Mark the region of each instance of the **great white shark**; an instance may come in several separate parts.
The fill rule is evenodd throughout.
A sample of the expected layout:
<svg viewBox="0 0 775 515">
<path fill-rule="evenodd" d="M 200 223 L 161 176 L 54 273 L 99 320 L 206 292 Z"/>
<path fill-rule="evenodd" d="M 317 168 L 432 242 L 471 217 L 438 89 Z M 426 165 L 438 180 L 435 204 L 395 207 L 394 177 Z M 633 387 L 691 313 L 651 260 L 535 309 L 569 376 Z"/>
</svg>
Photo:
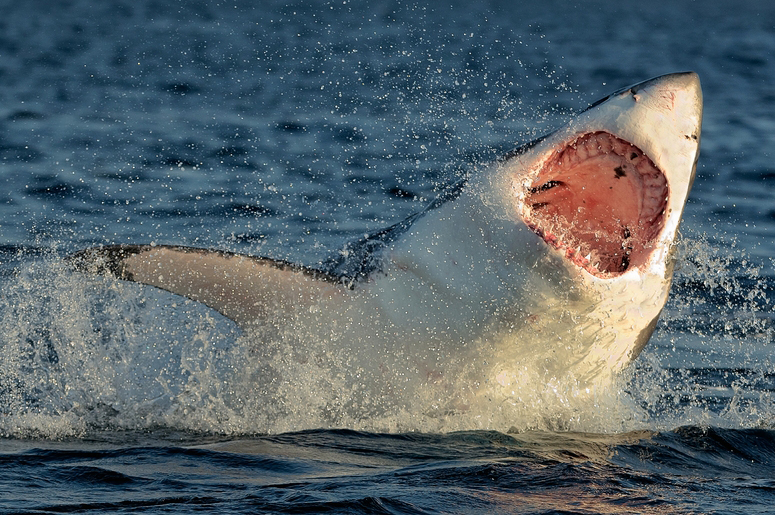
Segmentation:
<svg viewBox="0 0 775 515">
<path fill-rule="evenodd" d="M 526 372 L 532 370 L 545 380 L 569 377 L 582 388 L 607 383 L 642 351 L 653 331 L 668 297 L 675 258 L 674 243 L 698 161 L 703 99 L 697 74 L 688 72 L 661 76 L 620 90 L 592 104 L 560 128 L 503 156 L 438 197 L 426 209 L 395 225 L 351 243 L 316 269 L 283 261 L 222 251 L 159 245 L 119 245 L 85 249 L 70 257 L 77 269 L 150 285 L 201 302 L 226 316 L 261 343 L 289 342 L 297 359 L 324 359 L 320 341 L 339 348 L 337 362 L 346 367 L 353 386 L 368 381 L 381 384 L 380 391 L 408 391 L 420 384 L 453 382 L 465 376 L 471 390 L 492 392 L 501 388 L 513 392 Z"/>
</svg>

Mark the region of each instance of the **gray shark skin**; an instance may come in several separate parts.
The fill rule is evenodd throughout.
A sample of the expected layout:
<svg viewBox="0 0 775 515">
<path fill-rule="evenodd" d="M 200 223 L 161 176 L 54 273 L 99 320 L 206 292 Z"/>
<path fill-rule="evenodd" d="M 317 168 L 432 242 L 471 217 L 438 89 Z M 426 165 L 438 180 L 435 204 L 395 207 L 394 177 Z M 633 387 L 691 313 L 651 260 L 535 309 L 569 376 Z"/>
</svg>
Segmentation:
<svg viewBox="0 0 775 515">
<path fill-rule="evenodd" d="M 123 245 L 87 249 L 69 257 L 77 270 L 150 285 L 203 303 L 231 319 L 260 343 L 286 339 L 290 332 L 297 352 L 319 347 L 323 341 L 347 354 L 346 366 L 396 390 L 465 376 L 477 394 L 518 389 L 523 374 L 537 370 L 544 381 L 569 377 L 582 388 L 606 384 L 639 354 L 650 338 L 669 293 L 673 266 L 673 245 L 695 173 L 700 141 L 702 97 L 698 75 L 688 72 L 658 77 L 613 93 L 584 110 L 563 127 L 504 156 L 438 198 L 427 209 L 398 224 L 347 246 L 319 270 L 261 257 L 175 246 Z"/>
</svg>

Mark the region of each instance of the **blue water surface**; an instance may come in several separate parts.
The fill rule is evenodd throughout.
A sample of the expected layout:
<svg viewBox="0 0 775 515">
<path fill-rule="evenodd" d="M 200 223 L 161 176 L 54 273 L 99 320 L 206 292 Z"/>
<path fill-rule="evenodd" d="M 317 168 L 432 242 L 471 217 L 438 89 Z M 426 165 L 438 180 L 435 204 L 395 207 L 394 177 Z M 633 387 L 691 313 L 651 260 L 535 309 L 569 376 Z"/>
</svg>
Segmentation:
<svg viewBox="0 0 775 515">
<path fill-rule="evenodd" d="M 718 0 L 653 5 L 647 2 L 407 2 L 91 1 L 55 2 L 5 2 L 0 19 L 0 494 L 0 512 L 110 512 L 579 513 L 767 513 L 775 500 L 775 372 L 772 343 L 775 209 L 775 89 L 775 5 L 751 1 Z M 702 80 L 705 105 L 700 165 L 682 228 L 679 264 L 670 302 L 648 347 L 612 391 L 590 410 L 537 411 L 529 420 L 471 421 L 462 414 L 442 414 L 430 421 L 409 414 L 388 420 L 347 420 L 332 410 L 314 417 L 301 406 L 262 406 L 248 379 L 261 372 L 234 324 L 197 304 L 146 288 L 72 274 L 60 258 L 86 246 L 119 243 L 182 244 L 269 256 L 315 266 L 347 242 L 422 209 L 439 191 L 511 148 L 553 128 L 604 94 L 657 75 L 694 69 Z M 314 384 L 322 399 L 336 389 L 336 377 L 317 377 Z"/>
</svg>

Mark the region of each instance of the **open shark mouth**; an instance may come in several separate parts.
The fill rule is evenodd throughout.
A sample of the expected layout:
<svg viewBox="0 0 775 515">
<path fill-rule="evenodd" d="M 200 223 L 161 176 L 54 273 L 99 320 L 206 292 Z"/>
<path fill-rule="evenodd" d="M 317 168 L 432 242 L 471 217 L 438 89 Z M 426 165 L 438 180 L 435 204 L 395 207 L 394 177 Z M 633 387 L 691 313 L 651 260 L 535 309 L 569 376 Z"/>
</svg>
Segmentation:
<svg viewBox="0 0 775 515">
<path fill-rule="evenodd" d="M 646 262 L 663 225 L 669 192 L 666 177 L 642 151 L 633 145 L 606 132 L 595 132 L 582 135 L 563 148 L 559 149 L 543 166 L 526 192 L 523 216 L 527 225 L 551 246 L 563 252 L 568 259 L 593 275 L 604 278 L 621 274 Z"/>
</svg>

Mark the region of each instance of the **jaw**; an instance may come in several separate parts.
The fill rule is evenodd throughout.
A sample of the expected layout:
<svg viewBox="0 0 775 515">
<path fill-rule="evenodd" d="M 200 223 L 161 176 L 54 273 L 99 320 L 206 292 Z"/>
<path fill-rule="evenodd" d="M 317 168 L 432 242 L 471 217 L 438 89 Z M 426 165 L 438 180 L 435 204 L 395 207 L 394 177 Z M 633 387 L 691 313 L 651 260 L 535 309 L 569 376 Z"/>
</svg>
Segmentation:
<svg viewBox="0 0 775 515">
<path fill-rule="evenodd" d="M 599 131 L 581 135 L 566 145 L 558 147 L 537 173 L 525 194 L 523 216 L 525 223 L 551 246 L 565 254 L 567 259 L 596 277 L 612 277 L 644 264 L 663 225 L 669 190 L 665 175 L 638 147 L 607 132 Z"/>
<path fill-rule="evenodd" d="M 699 149 L 699 138 L 702 113 L 702 100 L 697 74 L 683 73 L 660 77 L 617 92 L 583 112 L 567 126 L 550 135 L 517 158 L 519 165 L 512 168 L 518 212 L 522 221 L 552 249 L 562 255 L 572 268 L 581 269 L 584 276 L 605 281 L 630 273 L 651 272 L 667 278 L 668 256 L 694 176 Z"/>
</svg>

